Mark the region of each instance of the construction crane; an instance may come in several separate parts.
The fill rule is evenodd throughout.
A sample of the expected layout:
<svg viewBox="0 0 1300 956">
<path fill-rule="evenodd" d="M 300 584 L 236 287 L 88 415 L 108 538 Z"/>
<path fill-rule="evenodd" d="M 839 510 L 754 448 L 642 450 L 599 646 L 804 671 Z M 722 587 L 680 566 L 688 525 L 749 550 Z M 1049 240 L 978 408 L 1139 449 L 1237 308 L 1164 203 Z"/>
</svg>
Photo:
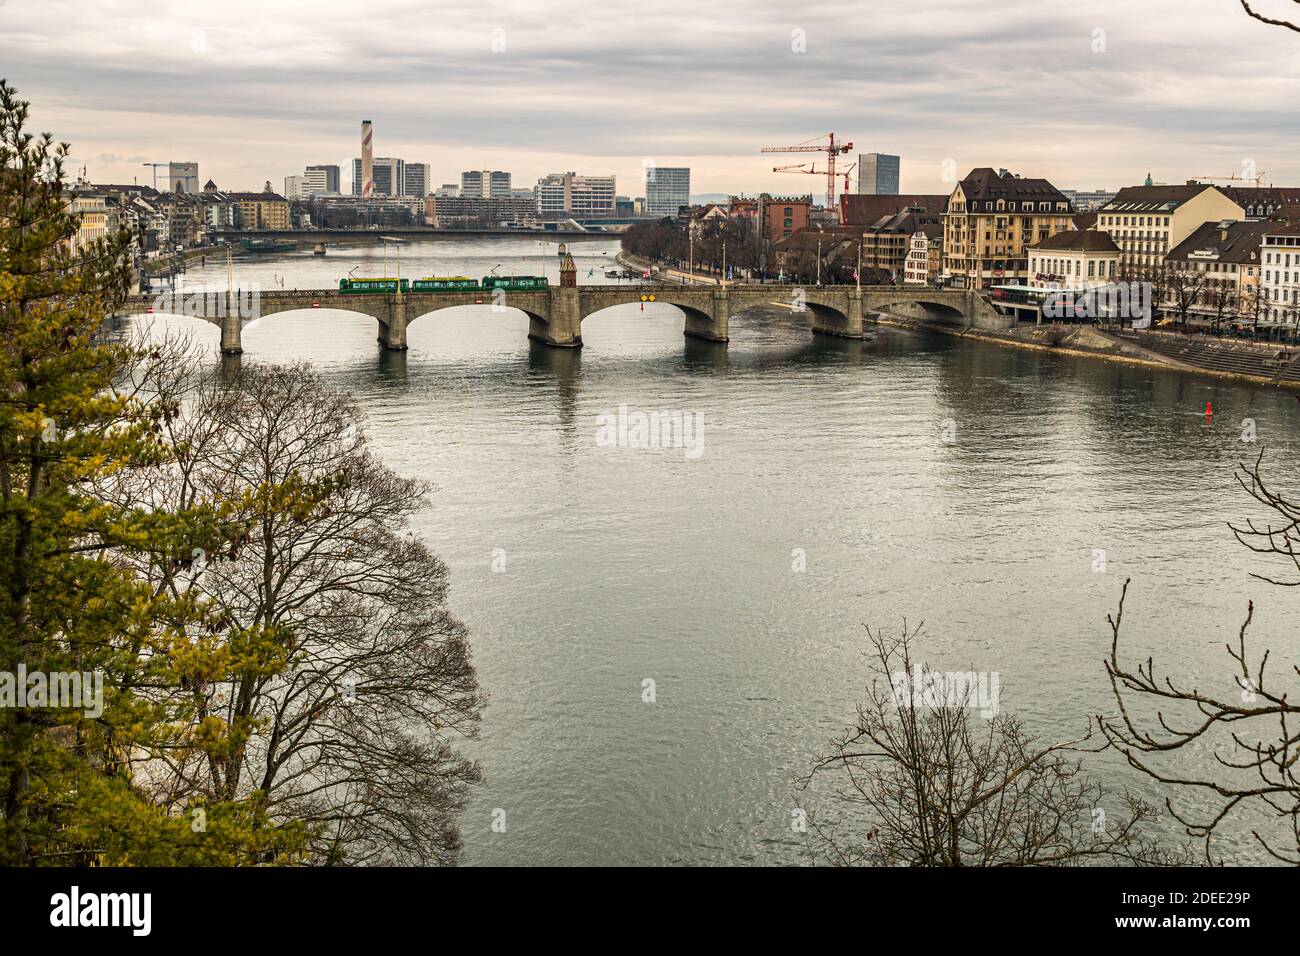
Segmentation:
<svg viewBox="0 0 1300 956">
<path fill-rule="evenodd" d="M 844 180 L 843 193 L 846 195 L 851 192 L 850 183 L 851 181 L 850 177 L 858 164 L 856 161 L 843 172 Z"/>
<path fill-rule="evenodd" d="M 836 184 L 836 160 L 838 156 L 850 152 L 853 147 L 852 142 L 844 143 L 837 143 L 833 131 L 824 138 L 828 141 L 825 145 L 811 140 L 798 145 L 786 147 L 762 147 L 760 153 L 820 152 L 826 154 L 826 170 L 817 170 L 814 162 L 810 168 L 804 168 L 807 164 L 799 164 L 795 166 L 774 167 L 773 172 L 798 172 L 815 175 L 824 175 L 827 180 L 826 207 L 838 216 L 838 211 L 835 200 Z"/>
<path fill-rule="evenodd" d="M 164 168 L 169 168 L 170 164 L 168 163 L 146 163 L 141 163 L 144 166 L 153 168 L 153 187 L 156 192 L 157 186 L 157 169 L 161 167 Z"/>
<path fill-rule="evenodd" d="M 1234 174 L 1229 176 L 1198 176 L 1197 179 L 1204 181 L 1252 181 L 1257 189 L 1261 186 L 1266 173 L 1260 172 L 1253 177 L 1245 177 Z"/>
</svg>

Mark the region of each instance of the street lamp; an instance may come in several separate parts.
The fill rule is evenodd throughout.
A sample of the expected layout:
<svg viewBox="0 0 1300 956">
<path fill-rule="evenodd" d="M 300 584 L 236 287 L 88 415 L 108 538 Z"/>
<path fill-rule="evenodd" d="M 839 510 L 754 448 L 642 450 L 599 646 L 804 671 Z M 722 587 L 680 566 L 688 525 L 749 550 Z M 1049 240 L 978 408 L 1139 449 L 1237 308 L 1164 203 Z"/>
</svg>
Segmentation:
<svg viewBox="0 0 1300 956">
<path fill-rule="evenodd" d="M 860 294 L 861 287 L 862 255 L 862 246 L 866 236 L 865 231 L 859 238 L 857 262 L 856 281 L 857 289 Z"/>
<path fill-rule="evenodd" d="M 381 240 L 384 244 L 385 266 L 385 278 L 388 274 L 388 262 L 387 258 L 388 248 L 390 242 L 394 244 L 396 248 L 395 252 L 397 273 L 397 294 L 400 299 L 401 295 L 400 247 L 406 241 L 398 237 L 381 237 Z"/>
</svg>

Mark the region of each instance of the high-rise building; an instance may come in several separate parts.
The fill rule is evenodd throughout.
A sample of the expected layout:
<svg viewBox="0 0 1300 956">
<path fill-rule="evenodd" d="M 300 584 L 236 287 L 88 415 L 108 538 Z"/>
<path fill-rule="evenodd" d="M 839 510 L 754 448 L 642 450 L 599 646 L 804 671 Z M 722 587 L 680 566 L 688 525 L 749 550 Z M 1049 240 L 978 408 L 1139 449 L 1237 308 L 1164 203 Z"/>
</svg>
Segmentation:
<svg viewBox="0 0 1300 956">
<path fill-rule="evenodd" d="M 340 190 L 340 170 L 338 165 L 328 164 L 307 166 L 304 173 L 305 184 L 312 194 L 338 194 Z"/>
<path fill-rule="evenodd" d="M 425 163 L 406 163 L 404 169 L 402 195 L 406 197 L 423 198 L 431 192 L 430 185 L 430 166 Z"/>
<path fill-rule="evenodd" d="M 1069 189 L 1060 190 L 1070 201 L 1076 212 L 1081 213 L 1095 212 L 1114 198 L 1115 193 L 1111 191 L 1099 190 L 1085 191 Z"/>
<path fill-rule="evenodd" d="M 168 187 L 169 191 L 175 193 L 182 192 L 189 195 L 193 195 L 200 192 L 198 164 L 194 162 L 169 162 Z"/>
<path fill-rule="evenodd" d="M 614 176 L 581 176 L 571 172 L 552 174 L 538 181 L 537 192 L 537 211 L 542 214 L 567 214 L 572 216 L 609 217 L 614 214 L 616 192 Z"/>
<path fill-rule="evenodd" d="M 384 196 L 391 197 L 400 196 L 405 186 L 405 162 L 398 158 L 381 157 L 372 159 L 369 196 Z M 354 194 L 366 197 L 365 181 L 364 158 L 356 158 L 354 162 Z"/>
<path fill-rule="evenodd" d="M 285 177 L 285 197 L 291 199 L 306 199 L 317 196 L 330 195 L 338 195 L 339 169 L 337 165 L 307 166 L 302 175 Z"/>
<path fill-rule="evenodd" d="M 465 198 L 497 198 L 508 197 L 511 193 L 511 174 L 505 171 L 493 170 L 474 170 L 461 173 L 461 196 Z"/>
<path fill-rule="evenodd" d="M 369 199 L 374 193 L 373 165 L 373 125 L 370 120 L 362 121 L 362 132 L 361 155 L 359 162 L 359 168 L 354 176 L 354 192 Z"/>
<path fill-rule="evenodd" d="M 647 216 L 677 218 L 679 207 L 690 204 L 690 169 L 683 167 L 667 167 L 647 166 L 645 180 L 645 198 L 644 211 Z"/>
<path fill-rule="evenodd" d="M 875 153 L 859 154 L 858 161 L 858 194 L 895 195 L 899 193 L 900 159 L 897 155 Z"/>
</svg>

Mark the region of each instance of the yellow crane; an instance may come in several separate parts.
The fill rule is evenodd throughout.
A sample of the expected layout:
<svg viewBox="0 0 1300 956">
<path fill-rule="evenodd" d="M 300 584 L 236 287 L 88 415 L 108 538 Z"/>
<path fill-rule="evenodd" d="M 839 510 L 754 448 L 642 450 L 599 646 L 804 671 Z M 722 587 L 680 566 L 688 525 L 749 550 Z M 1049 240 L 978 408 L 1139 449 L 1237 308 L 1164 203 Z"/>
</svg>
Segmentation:
<svg viewBox="0 0 1300 956">
<path fill-rule="evenodd" d="M 1253 182 L 1256 188 L 1261 187 L 1266 173 L 1261 171 L 1255 177 L 1246 177 L 1234 174 L 1229 176 L 1201 176 L 1195 177 L 1201 181 L 1228 181 Z"/>
</svg>

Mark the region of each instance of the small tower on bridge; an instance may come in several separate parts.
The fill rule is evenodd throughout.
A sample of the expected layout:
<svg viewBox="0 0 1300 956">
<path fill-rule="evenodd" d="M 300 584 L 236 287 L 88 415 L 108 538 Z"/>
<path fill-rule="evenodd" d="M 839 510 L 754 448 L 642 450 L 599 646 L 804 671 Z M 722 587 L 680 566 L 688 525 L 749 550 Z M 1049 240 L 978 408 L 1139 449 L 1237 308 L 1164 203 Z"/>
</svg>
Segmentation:
<svg viewBox="0 0 1300 956">
<path fill-rule="evenodd" d="M 576 287 L 576 267 L 571 255 L 566 252 L 562 261 L 560 272 L 560 288 L 571 288 Z"/>
</svg>

